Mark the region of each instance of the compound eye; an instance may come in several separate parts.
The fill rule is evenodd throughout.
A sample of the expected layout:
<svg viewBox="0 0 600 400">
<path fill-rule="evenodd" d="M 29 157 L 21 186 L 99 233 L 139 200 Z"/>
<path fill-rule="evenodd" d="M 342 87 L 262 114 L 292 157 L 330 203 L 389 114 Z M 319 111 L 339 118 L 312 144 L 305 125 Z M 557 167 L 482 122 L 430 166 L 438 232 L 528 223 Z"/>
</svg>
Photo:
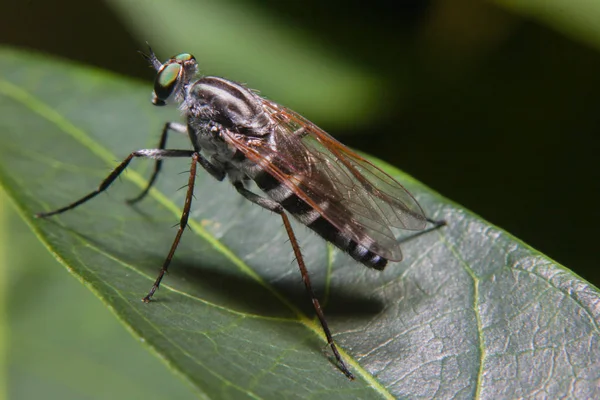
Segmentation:
<svg viewBox="0 0 600 400">
<path fill-rule="evenodd" d="M 188 53 L 182 53 L 173 57 L 174 60 L 183 61 L 194 61 L 196 60 L 194 56 Z"/>
<path fill-rule="evenodd" d="M 154 105 L 165 105 L 166 100 L 172 95 L 179 82 L 183 72 L 183 68 L 179 63 L 165 64 L 159 71 L 155 80 L 154 89 L 155 98 L 153 100 Z"/>
</svg>

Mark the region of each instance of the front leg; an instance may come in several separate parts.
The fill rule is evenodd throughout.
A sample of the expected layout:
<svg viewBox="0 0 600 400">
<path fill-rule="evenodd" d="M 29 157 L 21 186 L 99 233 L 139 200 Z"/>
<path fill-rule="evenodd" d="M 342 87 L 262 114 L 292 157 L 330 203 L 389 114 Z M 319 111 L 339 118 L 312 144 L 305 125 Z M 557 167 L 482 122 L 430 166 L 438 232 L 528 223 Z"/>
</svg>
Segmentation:
<svg viewBox="0 0 600 400">
<path fill-rule="evenodd" d="M 168 133 L 172 131 L 175 132 L 187 135 L 187 130 L 186 126 L 178 123 L 172 122 L 168 122 L 164 125 L 158 147 L 159 150 L 165 149 L 167 141 Z M 162 167 L 163 159 L 156 159 L 153 173 L 147 185 L 143 191 L 139 195 L 133 198 L 126 201 L 130 204 L 134 204 L 141 200 L 146 196 L 153 185 Z"/>
<path fill-rule="evenodd" d="M 191 150 L 177 150 L 155 149 L 144 149 L 133 152 L 114 169 L 101 183 L 97 189 L 76 201 L 66 206 L 50 212 L 39 213 L 35 215 L 38 218 L 43 218 L 62 213 L 75 208 L 93 198 L 107 189 L 112 183 L 127 167 L 133 158 L 151 158 L 159 160 L 165 158 L 180 157 L 184 157 L 188 158 L 193 156 L 195 152 Z"/>
</svg>

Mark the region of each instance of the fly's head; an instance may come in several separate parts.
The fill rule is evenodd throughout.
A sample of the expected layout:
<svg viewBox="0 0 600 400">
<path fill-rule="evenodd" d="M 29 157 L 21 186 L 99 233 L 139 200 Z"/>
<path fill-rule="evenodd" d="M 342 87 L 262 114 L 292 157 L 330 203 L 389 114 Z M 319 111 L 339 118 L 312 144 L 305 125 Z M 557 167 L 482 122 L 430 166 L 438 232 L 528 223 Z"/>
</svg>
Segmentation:
<svg viewBox="0 0 600 400">
<path fill-rule="evenodd" d="M 168 99 L 173 98 L 178 102 L 183 101 L 186 87 L 197 73 L 198 65 L 194 56 L 188 53 L 183 53 L 173 56 L 164 63 L 159 61 L 150 47 L 149 54 L 144 56 L 157 71 L 157 73 L 154 84 L 152 103 L 159 106 L 165 105 Z"/>
</svg>

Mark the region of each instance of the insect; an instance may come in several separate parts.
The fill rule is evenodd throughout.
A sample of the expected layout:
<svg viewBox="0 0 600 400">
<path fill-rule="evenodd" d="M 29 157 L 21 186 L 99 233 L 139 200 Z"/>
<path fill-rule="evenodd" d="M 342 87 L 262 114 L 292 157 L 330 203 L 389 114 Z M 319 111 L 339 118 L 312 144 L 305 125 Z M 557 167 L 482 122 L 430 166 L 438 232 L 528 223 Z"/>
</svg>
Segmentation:
<svg viewBox="0 0 600 400">
<path fill-rule="evenodd" d="M 188 221 L 198 164 L 220 182 L 228 177 L 237 191 L 248 200 L 281 216 L 305 285 L 339 368 L 348 378 L 353 379 L 337 348 L 310 280 L 297 240 L 288 217 L 288 213 L 322 237 L 367 267 L 382 270 L 389 261 L 400 261 L 403 255 L 391 228 L 422 231 L 428 222 L 437 228 L 445 223 L 426 218 L 419 204 L 405 188 L 386 173 L 337 141 L 311 122 L 293 111 L 264 98 L 242 85 L 219 77 L 198 76 L 198 63 L 190 53 L 174 55 L 162 64 L 150 48 L 148 55 L 143 55 L 156 70 L 152 103 L 160 107 L 170 100 L 179 104 L 187 124 L 168 122 L 163 129 L 158 148 L 133 151 L 101 183 L 97 189 L 65 207 L 35 215 L 42 218 L 62 213 L 83 204 L 108 188 L 135 157 L 155 159 L 155 167 L 146 187 L 138 196 L 127 202 L 134 203 L 145 197 L 156 180 L 164 159 L 178 157 L 191 158 L 188 187 L 176 237 L 153 285 L 142 301 L 150 302 L 168 269 Z M 189 135 L 193 150 L 166 149 L 167 137 L 172 132 Z M 266 196 L 261 196 L 248 189 L 249 182 L 253 180 Z"/>
</svg>

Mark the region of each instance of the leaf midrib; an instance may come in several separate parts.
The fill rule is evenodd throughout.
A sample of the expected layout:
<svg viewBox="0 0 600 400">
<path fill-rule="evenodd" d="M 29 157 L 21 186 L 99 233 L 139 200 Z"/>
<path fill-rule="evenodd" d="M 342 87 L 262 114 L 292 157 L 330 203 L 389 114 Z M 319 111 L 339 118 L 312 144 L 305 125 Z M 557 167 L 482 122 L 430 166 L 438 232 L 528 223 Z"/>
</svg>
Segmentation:
<svg viewBox="0 0 600 400">
<path fill-rule="evenodd" d="M 4 79 L 0 79 L 0 92 L 23 105 L 35 113 L 53 124 L 77 141 L 110 166 L 114 166 L 115 155 L 100 144 L 92 139 L 82 130 L 78 128 L 63 116 L 44 102 L 20 87 Z M 266 283 L 255 271 L 226 246 L 202 227 L 202 225 L 193 219 L 189 219 L 189 224 L 194 232 L 205 240 L 232 262 L 242 271 L 271 293 L 297 316 L 299 322 L 319 337 L 322 341 L 326 341 L 325 335 L 315 322 L 293 305 L 271 286 Z M 394 399 L 393 395 L 352 357 L 339 347 L 342 356 L 371 387 L 385 398 Z M 179 208 L 157 189 L 152 188 L 149 193 L 156 201 L 179 218 L 181 212 Z M 125 179 L 129 180 L 140 188 L 144 188 L 147 182 L 137 171 L 131 170 L 125 175 Z"/>
</svg>

